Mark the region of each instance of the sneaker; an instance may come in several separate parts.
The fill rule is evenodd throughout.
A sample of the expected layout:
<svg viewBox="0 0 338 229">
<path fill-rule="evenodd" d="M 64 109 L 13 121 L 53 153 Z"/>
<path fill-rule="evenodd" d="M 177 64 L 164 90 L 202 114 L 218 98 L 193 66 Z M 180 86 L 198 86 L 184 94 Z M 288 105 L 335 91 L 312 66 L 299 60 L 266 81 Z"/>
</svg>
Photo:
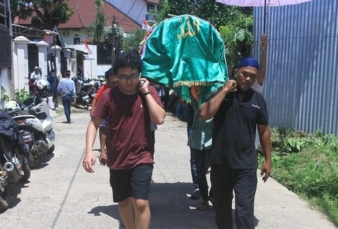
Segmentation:
<svg viewBox="0 0 338 229">
<path fill-rule="evenodd" d="M 193 193 L 192 193 L 190 198 L 194 200 L 196 200 L 200 198 L 200 192 L 198 188 L 196 189 L 195 189 Z"/>
<path fill-rule="evenodd" d="M 196 208 L 198 210 L 203 211 L 207 209 L 209 205 L 208 201 L 203 200 Z"/>
<path fill-rule="evenodd" d="M 215 200 L 214 199 L 209 197 L 209 201 L 210 201 L 214 209 L 216 208 Z"/>
</svg>

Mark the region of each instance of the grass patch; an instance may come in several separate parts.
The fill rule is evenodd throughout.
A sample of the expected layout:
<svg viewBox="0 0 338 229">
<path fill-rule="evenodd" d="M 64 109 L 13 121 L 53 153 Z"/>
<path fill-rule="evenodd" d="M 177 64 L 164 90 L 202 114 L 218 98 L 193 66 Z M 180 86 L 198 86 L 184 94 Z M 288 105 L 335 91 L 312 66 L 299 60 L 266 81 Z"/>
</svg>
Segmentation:
<svg viewBox="0 0 338 229">
<path fill-rule="evenodd" d="M 326 215 L 338 227 L 338 139 L 333 135 L 323 135 L 322 131 L 318 131 L 314 134 L 308 134 L 290 129 L 282 128 L 271 128 L 272 144 L 272 156 L 273 170 L 271 176 L 290 190 L 296 193 L 307 200 L 312 206 L 318 209 Z"/>
</svg>

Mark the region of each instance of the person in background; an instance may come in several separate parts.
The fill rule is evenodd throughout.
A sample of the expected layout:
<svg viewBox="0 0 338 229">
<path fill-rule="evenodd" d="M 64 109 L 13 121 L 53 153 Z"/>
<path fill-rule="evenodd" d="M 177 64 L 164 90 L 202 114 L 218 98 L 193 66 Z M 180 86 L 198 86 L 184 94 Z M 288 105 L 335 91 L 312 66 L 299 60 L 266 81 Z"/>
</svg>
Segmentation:
<svg viewBox="0 0 338 229">
<path fill-rule="evenodd" d="M 53 101 L 55 105 L 55 108 L 59 107 L 58 106 L 58 85 L 59 81 L 58 78 L 55 73 L 55 69 L 52 69 L 50 72 L 49 76 L 48 74 L 47 80 L 50 84 L 50 92 L 52 97 L 53 95 Z M 66 72 L 67 74 L 67 71 Z"/>
<path fill-rule="evenodd" d="M 252 87 L 252 89 L 261 93 L 262 93 L 263 89 L 264 82 L 266 73 L 267 57 L 268 38 L 266 34 L 263 34 L 261 38 L 260 45 L 261 54 L 260 63 L 260 67 L 257 79 L 255 81 Z M 259 137 L 258 130 L 256 127 L 256 135 L 255 144 L 256 150 L 258 147 L 260 142 L 259 141 Z M 237 65 L 235 65 L 233 71 L 233 78 L 237 73 Z"/>
<path fill-rule="evenodd" d="M 42 75 L 41 69 L 37 66 L 35 66 L 34 70 L 30 75 L 30 79 L 34 79 L 38 80 L 41 79 L 41 75 Z"/>
<path fill-rule="evenodd" d="M 150 124 L 151 121 L 158 125 L 163 123 L 166 115 L 163 105 L 154 87 L 150 86 L 148 80 L 140 77 L 142 62 L 139 54 L 132 51 L 125 51 L 117 56 L 113 64 L 113 72 L 118 78 L 118 86 L 104 91 L 92 113 L 92 117 L 87 127 L 85 155 L 83 161 L 83 166 L 86 171 L 90 173 L 94 172 L 93 166 L 96 160 L 92 148 L 95 141 L 97 129 L 104 118 L 108 117 L 108 124 L 107 159 L 107 165 L 110 169 L 110 182 L 113 192 L 113 201 L 118 203 L 119 214 L 126 229 L 131 229 L 135 228 L 142 229 L 148 229 L 150 224 L 149 192 L 154 162 L 154 139 L 152 138 Z"/>
<path fill-rule="evenodd" d="M 193 121 L 190 135 L 188 139 L 188 142 L 195 165 L 197 174 L 197 180 L 199 191 L 202 201 L 196 208 L 198 210 L 206 210 L 209 205 L 209 200 L 214 204 L 212 193 L 209 189 L 206 175 L 209 168 L 209 158 L 211 150 L 212 144 L 212 139 L 213 123 L 212 119 L 207 120 L 203 120 L 200 118 L 198 102 L 199 98 L 199 87 L 193 86 L 191 88 L 192 93 L 191 106 L 193 109 Z"/>
<path fill-rule="evenodd" d="M 118 85 L 118 81 L 117 77 L 113 72 L 113 68 L 108 69 L 105 73 L 106 84 L 102 85 L 96 94 L 92 102 L 90 115 L 91 115 L 96 106 L 98 100 L 106 89 L 112 88 Z M 100 125 L 99 131 L 100 151 L 100 155 L 99 160 L 101 165 L 105 165 L 106 163 L 107 157 L 106 148 L 107 140 L 107 136 L 108 118 L 105 118 Z"/>
<path fill-rule="evenodd" d="M 29 92 L 32 94 L 36 94 L 36 84 L 39 79 L 41 79 L 42 74 L 41 73 L 41 69 L 37 66 L 36 65 L 32 73 L 30 74 L 29 79 L 28 86 L 29 84 Z"/>
<path fill-rule="evenodd" d="M 263 86 L 265 78 L 266 73 L 267 57 L 268 38 L 266 34 L 263 34 L 261 38 L 260 45 L 261 54 L 260 63 L 260 67 L 258 76 L 252 87 L 254 90 L 260 92 L 261 94 L 263 90 Z"/>
<path fill-rule="evenodd" d="M 190 198 L 193 200 L 197 200 L 201 198 L 198 182 L 197 170 L 191 147 L 189 147 L 190 149 L 190 167 L 192 179 L 194 190 L 190 195 Z M 187 130 L 188 140 L 191 134 L 194 118 L 194 110 L 190 104 L 185 105 L 187 106 Z"/>
<path fill-rule="evenodd" d="M 267 57 L 268 38 L 266 34 L 263 34 L 261 38 L 260 45 L 261 56 L 260 59 L 260 67 L 259 72 L 257 78 L 254 83 L 252 87 L 255 90 L 261 93 L 262 93 L 263 89 L 263 86 L 265 78 L 266 73 Z M 238 65 L 236 64 L 233 68 L 232 71 L 231 76 L 233 79 L 236 75 L 238 71 Z"/>
<path fill-rule="evenodd" d="M 242 229 L 255 229 L 254 202 L 257 185 L 257 174 L 258 162 L 257 153 L 255 147 L 255 130 L 257 126 L 265 160 L 261 169 L 261 175 L 264 182 L 269 178 L 272 166 L 271 161 L 271 147 L 270 130 L 268 124 L 268 113 L 265 99 L 262 95 L 251 88 L 258 76 L 259 68 L 258 62 L 252 58 L 243 58 L 238 65 L 238 71 L 236 74 L 235 80 L 231 79 L 227 81 L 221 90 L 200 106 L 200 115 L 203 120 L 207 120 L 213 117 L 214 126 L 213 135 L 213 146 L 210 158 L 212 190 L 216 206 L 216 221 L 218 229 L 233 229 L 232 210 L 233 191 L 235 194 L 235 207 L 236 227 Z"/>
<path fill-rule="evenodd" d="M 60 82 L 57 87 L 57 92 L 58 92 L 62 95 L 62 99 L 64 110 L 64 111 L 66 118 L 66 123 L 71 123 L 71 102 L 76 100 L 76 92 L 75 85 L 74 81 L 70 79 L 70 76 L 71 74 L 69 70 L 67 70 L 64 75 L 66 76 L 60 80 Z M 55 76 L 54 76 L 55 78 L 57 77 Z"/>
</svg>

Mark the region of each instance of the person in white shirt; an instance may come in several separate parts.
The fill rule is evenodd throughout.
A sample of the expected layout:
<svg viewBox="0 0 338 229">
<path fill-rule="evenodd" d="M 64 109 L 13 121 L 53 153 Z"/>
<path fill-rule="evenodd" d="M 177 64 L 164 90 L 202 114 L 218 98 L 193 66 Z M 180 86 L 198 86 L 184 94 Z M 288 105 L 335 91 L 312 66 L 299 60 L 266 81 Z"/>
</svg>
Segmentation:
<svg viewBox="0 0 338 229">
<path fill-rule="evenodd" d="M 31 73 L 30 78 L 30 79 L 34 79 L 38 80 L 41 79 L 41 69 L 37 66 L 35 66 L 34 71 Z"/>
<path fill-rule="evenodd" d="M 34 71 L 30 74 L 29 79 L 28 86 L 29 84 L 29 90 L 30 94 L 35 94 L 36 92 L 36 82 L 41 79 L 41 69 L 37 66 L 35 66 Z"/>
</svg>

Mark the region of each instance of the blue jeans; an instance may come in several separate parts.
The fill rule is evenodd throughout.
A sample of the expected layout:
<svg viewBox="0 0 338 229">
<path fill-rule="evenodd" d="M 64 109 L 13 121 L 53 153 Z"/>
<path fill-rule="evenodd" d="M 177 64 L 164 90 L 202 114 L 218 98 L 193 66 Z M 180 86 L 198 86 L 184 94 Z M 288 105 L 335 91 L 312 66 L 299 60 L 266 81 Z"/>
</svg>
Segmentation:
<svg viewBox="0 0 338 229">
<path fill-rule="evenodd" d="M 70 123 L 71 121 L 70 117 L 71 111 L 70 109 L 72 100 L 72 96 L 66 95 L 67 96 L 63 96 L 62 101 L 63 101 L 64 111 L 67 121 L 67 123 Z"/>
<path fill-rule="evenodd" d="M 194 158 L 193 155 L 192 149 L 190 146 L 190 166 L 192 178 L 193 184 L 195 189 L 198 189 L 199 188 L 198 183 L 197 171 Z M 188 137 L 190 136 L 191 132 L 191 128 L 188 127 L 187 129 Z"/>
<path fill-rule="evenodd" d="M 201 150 L 190 148 L 194 159 L 197 175 L 197 181 L 200 193 L 201 196 L 204 201 L 208 201 L 209 200 L 208 189 L 208 184 L 206 175 L 209 167 L 209 160 L 210 150 L 204 150 L 206 149 Z"/>
</svg>

